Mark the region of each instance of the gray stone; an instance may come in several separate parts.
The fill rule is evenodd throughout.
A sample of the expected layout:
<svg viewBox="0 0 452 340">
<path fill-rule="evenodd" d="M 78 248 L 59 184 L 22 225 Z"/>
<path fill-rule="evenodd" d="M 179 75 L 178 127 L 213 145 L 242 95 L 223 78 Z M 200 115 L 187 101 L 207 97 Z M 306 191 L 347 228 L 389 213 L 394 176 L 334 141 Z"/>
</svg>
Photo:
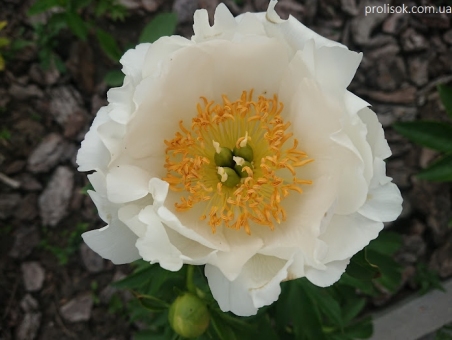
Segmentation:
<svg viewBox="0 0 452 340">
<path fill-rule="evenodd" d="M 118 3 L 123 6 L 128 10 L 135 10 L 140 8 L 141 6 L 141 1 L 139 0 L 119 0 Z"/>
<path fill-rule="evenodd" d="M 32 80 L 38 84 L 45 86 L 53 85 L 57 82 L 60 75 L 60 73 L 53 63 L 51 63 L 51 65 L 47 70 L 43 70 L 39 64 L 35 63 L 30 68 L 29 75 L 31 80 Z"/>
<path fill-rule="evenodd" d="M 10 194 L 0 194 L 0 219 L 5 219 L 12 215 L 14 213 L 14 209 L 19 203 L 21 199 L 21 195 L 16 193 L 12 193 Z"/>
<path fill-rule="evenodd" d="M 413 265 L 417 263 L 421 257 L 425 255 L 426 249 L 426 244 L 421 235 L 403 235 L 403 245 L 397 253 L 395 257 L 396 261 L 406 266 L 411 264 Z"/>
<path fill-rule="evenodd" d="M 34 173 L 46 172 L 50 170 L 59 163 L 64 153 L 66 147 L 66 143 L 60 134 L 52 133 L 45 137 L 43 141 L 34 149 L 28 159 L 28 170 Z"/>
<path fill-rule="evenodd" d="M 374 13 L 366 15 L 365 12 L 365 6 L 379 6 L 383 5 L 383 2 L 371 1 L 363 1 L 360 5 L 358 13 L 360 14 L 352 19 L 352 29 L 351 31 L 353 39 L 356 43 L 362 45 L 366 45 L 369 43 L 371 34 L 376 27 L 384 21 L 388 14 L 384 13 Z"/>
<path fill-rule="evenodd" d="M 447 44 L 452 45 L 452 29 L 450 30 L 449 30 L 443 34 L 443 39 Z"/>
<path fill-rule="evenodd" d="M 51 97 L 49 109 L 55 120 L 63 127 L 64 127 L 70 115 L 74 113 L 75 111 L 82 110 L 82 98 L 79 92 L 70 86 L 62 86 L 53 89 L 49 91 Z"/>
<path fill-rule="evenodd" d="M 430 260 L 430 268 L 431 268 L 438 272 L 439 276 L 442 278 L 446 278 L 452 276 L 452 234 L 446 241 L 444 245 L 438 249 L 434 251 Z"/>
<path fill-rule="evenodd" d="M 357 7 L 356 2 L 355 0 L 341 0 L 341 9 L 346 13 L 352 16 L 354 16 L 358 15 L 359 11 Z"/>
<path fill-rule="evenodd" d="M 408 25 L 409 17 L 408 15 L 401 13 L 395 13 L 388 17 L 384 22 L 382 26 L 382 31 L 386 33 L 396 35 L 398 34 Z"/>
<path fill-rule="evenodd" d="M 88 321 L 91 316 L 91 312 L 93 304 L 93 299 L 91 293 L 86 293 L 75 298 L 66 303 L 60 309 L 61 316 L 66 320 L 70 322 Z"/>
<path fill-rule="evenodd" d="M 446 324 L 452 322 L 452 286 L 452 280 L 450 280 L 443 285 L 446 290 L 446 292 L 436 290 L 417 298 L 417 296 L 392 306 L 386 311 L 381 312 L 373 317 L 374 332 L 369 340 L 400 340 L 417 339 L 440 328 Z"/>
<path fill-rule="evenodd" d="M 38 200 L 42 221 L 44 225 L 55 226 L 66 214 L 72 193 L 73 183 L 73 172 L 67 167 L 59 166 L 53 174 L 46 188 L 39 198 Z"/>
<path fill-rule="evenodd" d="M 45 272 L 41 265 L 37 262 L 28 262 L 22 263 L 21 268 L 23 279 L 24 284 L 27 291 L 31 292 L 38 291 L 41 289 L 45 279 Z"/>
<path fill-rule="evenodd" d="M 32 98 L 41 98 L 45 95 L 44 94 L 41 89 L 40 89 L 35 85 L 33 84 L 25 86 L 22 86 L 14 84 L 9 88 L 9 93 L 12 97 L 17 99 L 20 100 L 26 100 Z"/>
<path fill-rule="evenodd" d="M 28 221 L 32 220 L 38 215 L 37 202 L 37 195 L 35 194 L 28 194 L 23 198 L 15 211 L 14 216 L 19 220 Z"/>
<path fill-rule="evenodd" d="M 414 56 L 409 58 L 408 59 L 408 67 L 411 80 L 418 86 L 423 86 L 428 83 L 428 59 L 424 56 Z"/>
<path fill-rule="evenodd" d="M 423 51 L 429 48 L 429 44 L 425 37 L 417 32 L 412 28 L 409 28 L 403 32 L 401 36 L 401 41 L 403 50 L 407 52 L 414 52 Z"/>
<path fill-rule="evenodd" d="M 402 89 L 390 92 L 376 91 L 364 89 L 360 89 L 356 91 L 359 95 L 369 96 L 370 99 L 384 103 L 403 104 L 415 104 L 416 94 L 416 88 L 411 86 Z"/>
<path fill-rule="evenodd" d="M 40 239 L 38 231 L 36 227 L 32 226 L 25 226 L 19 228 L 14 234 L 14 242 L 8 256 L 15 258 L 24 258 L 28 256 L 32 251 L 39 243 Z"/>
<path fill-rule="evenodd" d="M 27 293 L 22 299 L 20 302 L 20 306 L 23 311 L 27 313 L 30 312 L 34 312 L 38 310 L 39 306 L 38 301 L 31 296 L 31 295 Z"/>
<path fill-rule="evenodd" d="M 84 243 L 82 243 L 80 247 L 80 252 L 82 259 L 83 263 L 88 271 L 92 273 L 96 273 L 102 271 L 104 268 L 104 259 L 92 250 Z"/>
<path fill-rule="evenodd" d="M 32 176 L 28 173 L 22 173 L 15 178 L 15 179 L 19 181 L 21 184 L 21 188 L 27 191 L 38 191 L 42 190 L 42 185 Z"/>
<path fill-rule="evenodd" d="M 16 330 L 16 340 L 31 340 L 35 339 L 39 330 L 42 316 L 40 312 L 34 312 L 32 313 L 26 313 L 22 321 Z"/>
<path fill-rule="evenodd" d="M 173 12 L 177 14 L 179 24 L 180 23 L 194 22 L 193 21 L 193 17 L 194 13 L 197 9 L 198 3 L 197 5 L 197 0 L 175 0 L 172 8 Z"/>
</svg>

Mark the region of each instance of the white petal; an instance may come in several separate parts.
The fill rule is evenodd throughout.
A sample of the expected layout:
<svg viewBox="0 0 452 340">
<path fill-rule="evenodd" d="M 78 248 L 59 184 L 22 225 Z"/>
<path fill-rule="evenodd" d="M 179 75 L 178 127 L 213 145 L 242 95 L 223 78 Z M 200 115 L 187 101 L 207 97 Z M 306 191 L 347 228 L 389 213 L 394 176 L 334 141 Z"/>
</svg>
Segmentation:
<svg viewBox="0 0 452 340">
<path fill-rule="evenodd" d="M 135 83 L 134 85 L 130 76 L 126 76 L 123 85 L 120 87 L 112 88 L 107 92 L 107 96 L 110 106 L 111 110 L 109 114 L 112 120 L 119 123 L 124 125 L 128 122 L 130 117 L 135 110 L 135 106 L 133 100 L 133 96 L 135 88 Z"/>
<path fill-rule="evenodd" d="M 149 182 L 149 191 L 153 197 L 154 201 L 154 207 L 158 207 L 162 206 L 166 198 L 168 193 L 169 185 L 168 183 L 158 178 L 152 178 Z"/>
<path fill-rule="evenodd" d="M 88 190 L 88 193 L 90 197 L 93 201 L 97 209 L 99 215 L 102 220 L 107 223 L 111 223 L 112 220 L 117 217 L 117 215 L 118 205 L 114 204 L 107 200 L 105 196 L 102 196 L 98 194 L 98 193 L 94 191 Z"/>
<path fill-rule="evenodd" d="M 91 127 L 81 144 L 81 148 L 78 152 L 76 161 L 79 166 L 78 171 L 89 171 L 97 169 L 105 170 L 107 168 L 110 161 L 110 153 L 102 141 L 97 130 L 103 124 L 110 121 L 108 114 L 109 110 L 107 107 L 102 107 L 99 111 L 93 122 Z"/>
<path fill-rule="evenodd" d="M 383 228 L 383 223 L 371 220 L 358 213 L 354 213 L 349 215 L 335 215 L 321 238 L 328 246 L 328 252 L 323 260 L 323 263 L 327 263 L 335 261 L 344 260 L 350 258 L 359 251 L 369 244 L 369 242 L 377 237 L 379 233 Z"/>
<path fill-rule="evenodd" d="M 118 218 L 138 236 L 136 237 L 144 237 L 146 232 L 146 224 L 139 220 L 138 216 L 142 208 L 140 205 L 134 204 L 129 204 L 121 207 L 118 211 Z"/>
<path fill-rule="evenodd" d="M 86 232 L 82 234 L 82 238 L 88 246 L 102 257 L 110 260 L 115 264 L 123 264 L 132 262 L 140 258 L 138 251 L 135 245 L 137 238 L 135 234 L 118 220 L 115 221 L 103 228 Z"/>
<path fill-rule="evenodd" d="M 230 247 L 230 249 L 226 252 L 218 252 L 217 256 L 214 262 L 209 262 L 219 268 L 228 280 L 232 281 L 237 278 L 246 262 L 258 252 L 258 250 L 262 248 L 263 244 L 262 239 L 253 235 L 248 235 L 241 231 L 233 230 L 226 228 L 224 232 L 225 237 Z"/>
<path fill-rule="evenodd" d="M 125 126 L 112 120 L 111 120 L 99 126 L 97 130 L 100 138 L 105 146 L 109 150 L 111 157 L 110 162 L 120 155 L 121 147 L 124 141 L 124 137 L 126 129 Z"/>
<path fill-rule="evenodd" d="M 185 237 L 170 228 L 166 228 L 166 231 L 172 245 L 173 245 L 180 251 L 182 255 L 181 257 L 185 263 L 197 265 L 203 265 L 210 262 L 213 257 L 214 259 L 218 251 L 215 249 L 209 248 L 195 241 Z"/>
<path fill-rule="evenodd" d="M 166 36 L 160 38 L 151 45 L 148 50 L 145 57 L 145 61 L 142 67 L 141 71 L 144 79 L 148 77 L 156 77 L 161 75 L 162 69 L 162 63 L 168 60 L 172 54 L 183 47 L 193 44 L 190 40 L 179 36 Z M 137 104 L 141 103 L 138 100 Z"/>
<path fill-rule="evenodd" d="M 316 50 L 315 57 L 316 70 L 315 75 L 317 81 L 321 84 L 323 88 L 330 90 L 337 93 L 343 93 L 350 83 L 353 78 L 362 59 L 362 53 L 353 52 L 345 48 L 336 46 L 330 47 L 324 46 Z"/>
<path fill-rule="evenodd" d="M 147 225 L 145 236 L 138 239 L 136 246 L 138 249 L 140 254 L 143 259 L 152 263 L 159 263 L 162 268 L 172 271 L 177 271 L 182 267 L 183 263 L 181 256 L 181 252 L 171 243 L 164 227 L 151 205 L 142 210 L 139 216 L 140 220 Z"/>
<path fill-rule="evenodd" d="M 111 202 L 118 203 L 124 203 L 139 199 L 149 194 L 148 185 L 150 178 L 149 174 L 145 171 L 137 167 L 129 165 L 121 165 L 111 169 L 106 178 L 108 198 Z"/>
<path fill-rule="evenodd" d="M 106 186 L 106 180 L 105 176 L 103 172 L 97 171 L 93 173 L 88 175 L 87 176 L 94 189 L 99 195 L 104 196 L 106 197 L 107 193 Z"/>
<path fill-rule="evenodd" d="M 366 203 L 358 210 L 360 214 L 372 220 L 380 222 L 385 222 L 394 221 L 399 216 L 402 211 L 402 199 L 400 191 L 394 183 L 389 183 L 370 190 Z"/>
<path fill-rule="evenodd" d="M 133 49 L 128 50 L 125 54 L 121 57 L 120 62 L 123 66 L 122 70 L 124 74 L 129 76 L 133 79 L 135 86 L 141 80 L 142 76 L 142 71 L 145 60 L 145 57 L 151 45 L 150 43 L 144 43 L 138 45 Z"/>
<path fill-rule="evenodd" d="M 223 275 L 219 269 L 211 265 L 206 265 L 205 272 L 213 295 L 223 312 L 230 311 L 239 316 L 248 316 L 256 314 L 258 309 L 263 306 L 268 305 L 277 300 L 281 291 L 280 282 L 287 278 L 288 274 L 287 270 L 293 260 L 286 261 L 273 257 L 261 255 L 256 255 L 249 260 L 243 268 L 241 274 L 234 281 L 230 281 Z"/>
<path fill-rule="evenodd" d="M 209 24 L 207 12 L 206 10 L 197 10 L 194 15 L 194 24 L 193 26 L 194 34 L 191 39 L 194 41 L 199 42 L 213 38 L 220 39 L 224 38 L 227 34 L 235 29 L 237 25 L 236 21 L 230 12 L 224 4 L 220 3 L 217 7 L 215 12 L 214 19 L 214 25 L 211 27 Z"/>
<path fill-rule="evenodd" d="M 305 272 L 308 280 L 314 284 L 321 287 L 326 287 L 331 285 L 338 281 L 343 273 L 344 273 L 346 268 L 349 263 L 350 259 L 346 259 L 338 261 L 333 261 L 326 264 L 326 268 L 322 270 L 317 269 L 312 267 L 307 267 Z"/>
<path fill-rule="evenodd" d="M 368 131 L 367 140 L 372 149 L 374 157 L 384 159 L 388 158 L 392 154 L 387 141 L 384 136 L 384 131 L 381 124 L 378 120 L 377 115 L 370 109 L 366 107 L 359 111 L 358 115 L 366 125 Z"/>
</svg>

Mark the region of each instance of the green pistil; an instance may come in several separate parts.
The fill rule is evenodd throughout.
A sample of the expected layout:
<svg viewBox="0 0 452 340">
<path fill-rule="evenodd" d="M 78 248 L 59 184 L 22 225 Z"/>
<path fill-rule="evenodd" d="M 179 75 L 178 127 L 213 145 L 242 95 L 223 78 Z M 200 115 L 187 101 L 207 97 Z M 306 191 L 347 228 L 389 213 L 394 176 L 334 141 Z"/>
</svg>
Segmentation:
<svg viewBox="0 0 452 340">
<path fill-rule="evenodd" d="M 225 147 L 221 147 L 218 142 L 213 141 L 213 145 L 215 149 L 214 160 L 217 167 L 217 174 L 221 183 L 227 187 L 231 188 L 236 186 L 240 183 L 240 179 L 248 177 L 250 172 L 244 168 L 248 168 L 253 171 L 253 167 L 252 163 L 254 154 L 252 148 L 247 144 L 246 139 L 240 143 L 239 148 L 235 147 L 233 151 Z"/>
</svg>

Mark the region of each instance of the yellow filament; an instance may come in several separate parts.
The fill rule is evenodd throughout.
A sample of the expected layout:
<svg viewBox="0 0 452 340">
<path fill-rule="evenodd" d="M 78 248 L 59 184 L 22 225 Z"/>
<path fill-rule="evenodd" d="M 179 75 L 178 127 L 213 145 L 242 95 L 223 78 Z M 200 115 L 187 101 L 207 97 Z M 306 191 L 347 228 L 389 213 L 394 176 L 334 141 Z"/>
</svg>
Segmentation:
<svg viewBox="0 0 452 340">
<path fill-rule="evenodd" d="M 200 216 L 200 220 L 206 220 L 214 234 L 221 225 L 238 230 L 243 228 L 250 235 L 252 225 L 268 226 L 271 230 L 282 221 L 286 220 L 286 212 L 280 203 L 292 192 L 302 193 L 301 185 L 311 185 L 312 181 L 298 178 L 297 169 L 313 161 L 307 157 L 306 153 L 298 149 L 298 141 L 289 130 L 291 122 L 285 122 L 281 116 L 284 107 L 275 94 L 272 99 L 260 95 L 257 101 L 252 101 L 253 91 L 244 91 L 239 99 L 232 102 L 224 94 L 222 104 L 217 104 L 201 96 L 202 104 L 197 104 L 197 114 L 192 120 L 191 128 L 187 128 L 182 121 L 178 122 L 180 129 L 172 140 L 165 140 L 166 150 L 166 163 L 167 175 L 163 179 L 168 182 L 171 190 L 181 193 L 180 202 L 175 204 L 176 211 L 187 211 L 197 204 L 205 204 L 204 213 Z M 243 167 L 249 176 L 245 178 L 235 187 L 230 188 L 223 185 L 217 176 L 218 171 L 213 158 L 216 151 L 213 141 L 232 150 L 234 146 L 249 144 L 254 151 L 253 168 Z"/>
</svg>

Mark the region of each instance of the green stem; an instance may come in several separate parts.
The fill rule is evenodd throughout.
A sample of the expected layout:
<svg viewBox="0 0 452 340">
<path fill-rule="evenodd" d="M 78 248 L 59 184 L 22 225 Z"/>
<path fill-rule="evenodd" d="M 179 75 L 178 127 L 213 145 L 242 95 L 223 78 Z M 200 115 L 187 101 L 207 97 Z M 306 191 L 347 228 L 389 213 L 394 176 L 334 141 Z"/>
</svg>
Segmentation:
<svg viewBox="0 0 452 340">
<path fill-rule="evenodd" d="M 193 281 L 194 271 L 195 266 L 191 265 L 188 265 L 187 271 L 186 282 L 187 289 L 190 293 L 195 294 L 196 294 L 196 288 Z"/>
</svg>

